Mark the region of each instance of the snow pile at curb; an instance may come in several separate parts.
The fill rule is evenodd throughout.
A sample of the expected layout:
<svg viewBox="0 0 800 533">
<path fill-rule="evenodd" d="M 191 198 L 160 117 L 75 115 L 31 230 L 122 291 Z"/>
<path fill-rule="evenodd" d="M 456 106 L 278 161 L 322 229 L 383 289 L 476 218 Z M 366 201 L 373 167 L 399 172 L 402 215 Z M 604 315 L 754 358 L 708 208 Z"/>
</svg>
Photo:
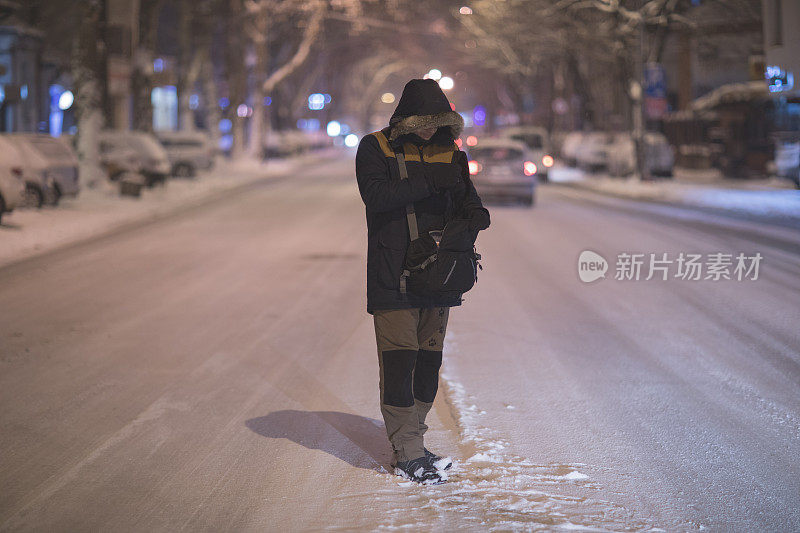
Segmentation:
<svg viewBox="0 0 800 533">
<path fill-rule="evenodd" d="M 169 179 L 166 185 L 143 190 L 141 198 L 121 198 L 116 185 L 106 184 L 94 189 L 83 189 L 77 198 L 64 198 L 58 207 L 45 207 L 39 210 L 19 209 L 3 217 L 3 226 L 0 230 L 0 266 L 31 257 L 55 248 L 104 234 L 131 223 L 160 217 L 182 208 L 200 203 L 214 195 L 264 179 L 288 172 L 300 165 L 321 161 L 335 153 L 330 150 L 290 159 L 271 161 L 266 164 L 251 160 L 220 161 L 214 170 L 200 173 L 196 179 Z"/>
<path fill-rule="evenodd" d="M 691 207 L 706 208 L 751 216 L 781 218 L 800 222 L 800 191 L 794 189 L 755 185 L 744 182 L 737 187 L 730 183 L 705 184 L 680 182 L 673 180 L 663 180 L 648 182 L 642 182 L 635 178 L 625 179 L 602 176 L 587 176 L 577 169 L 569 169 L 559 168 L 550 181 L 614 196 L 633 199 L 669 203 Z"/>
<path fill-rule="evenodd" d="M 407 481 L 398 484 L 406 489 L 415 509 L 413 524 L 409 522 L 408 509 L 392 509 L 391 497 L 396 495 L 396 489 L 381 491 L 375 496 L 386 500 L 387 520 L 377 529 L 393 529 L 413 527 L 419 529 L 470 529 L 490 531 L 527 530 L 573 530 L 592 531 L 645 530 L 658 531 L 647 524 L 633 521 L 629 513 L 620 506 L 591 497 L 591 490 L 599 488 L 583 470 L 586 464 L 537 464 L 512 453 L 510 443 L 496 436 L 493 431 L 481 425 L 481 417 L 487 414 L 476 405 L 474 399 L 457 379 L 453 367 L 453 352 L 457 351 L 452 332 L 448 332 L 445 348 L 446 370 L 441 375 L 443 389 L 440 393 L 451 409 L 460 433 L 460 453 L 466 460 L 453 466 L 448 484 L 425 488 Z"/>
</svg>

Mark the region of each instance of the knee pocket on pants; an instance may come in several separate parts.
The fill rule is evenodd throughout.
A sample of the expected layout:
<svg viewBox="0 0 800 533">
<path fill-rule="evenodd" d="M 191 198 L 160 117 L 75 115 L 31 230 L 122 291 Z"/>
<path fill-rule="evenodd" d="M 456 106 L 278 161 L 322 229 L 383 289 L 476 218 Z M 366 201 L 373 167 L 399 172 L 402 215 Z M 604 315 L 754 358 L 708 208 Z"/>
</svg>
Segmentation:
<svg viewBox="0 0 800 533">
<path fill-rule="evenodd" d="M 405 350 L 392 350 L 381 352 L 382 381 L 383 385 L 383 404 L 399 407 L 409 407 L 414 405 L 414 399 L 412 383 L 412 376 L 416 362 L 417 351 Z"/>
<path fill-rule="evenodd" d="M 438 388 L 438 375 L 442 360 L 442 351 L 419 350 L 417 355 L 414 376 L 413 392 L 415 398 L 421 401 L 430 403 L 434 401 Z"/>
</svg>

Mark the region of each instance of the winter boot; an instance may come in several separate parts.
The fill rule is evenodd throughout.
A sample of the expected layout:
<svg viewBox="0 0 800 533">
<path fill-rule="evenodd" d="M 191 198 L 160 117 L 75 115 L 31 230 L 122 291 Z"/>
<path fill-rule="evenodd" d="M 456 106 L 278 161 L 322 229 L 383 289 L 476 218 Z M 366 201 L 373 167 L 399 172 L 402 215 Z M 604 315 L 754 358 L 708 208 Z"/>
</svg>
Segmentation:
<svg viewBox="0 0 800 533">
<path fill-rule="evenodd" d="M 442 471 L 447 470 L 451 468 L 453 463 L 451 457 L 442 457 L 435 454 L 426 448 L 424 448 L 425 455 L 428 460 L 433 467 L 438 471 Z"/>
<path fill-rule="evenodd" d="M 447 481 L 447 477 L 444 472 L 440 472 L 432 465 L 427 456 L 423 456 L 412 460 L 397 462 L 395 466 L 395 474 L 409 480 L 425 485 L 433 485 L 443 483 Z"/>
</svg>

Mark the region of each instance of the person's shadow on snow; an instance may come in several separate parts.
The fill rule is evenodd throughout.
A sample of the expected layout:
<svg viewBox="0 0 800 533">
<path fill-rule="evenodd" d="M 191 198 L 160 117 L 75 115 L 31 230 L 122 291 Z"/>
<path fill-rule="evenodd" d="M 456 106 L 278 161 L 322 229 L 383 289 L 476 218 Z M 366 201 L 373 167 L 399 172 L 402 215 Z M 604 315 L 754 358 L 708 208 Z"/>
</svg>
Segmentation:
<svg viewBox="0 0 800 533">
<path fill-rule="evenodd" d="M 330 454 L 356 467 L 378 471 L 389 469 L 392 453 L 385 431 L 383 422 L 369 418 L 342 412 L 282 410 L 260 417 L 247 420 L 244 424 L 252 431 L 265 437 L 288 439 L 309 449 L 318 449 Z"/>
</svg>

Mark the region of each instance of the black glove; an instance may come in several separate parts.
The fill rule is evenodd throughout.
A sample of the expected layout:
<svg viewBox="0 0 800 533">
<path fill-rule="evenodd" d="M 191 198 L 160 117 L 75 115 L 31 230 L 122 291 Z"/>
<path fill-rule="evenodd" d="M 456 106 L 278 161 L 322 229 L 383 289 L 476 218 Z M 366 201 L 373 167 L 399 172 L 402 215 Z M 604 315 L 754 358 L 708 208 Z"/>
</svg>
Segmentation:
<svg viewBox="0 0 800 533">
<path fill-rule="evenodd" d="M 490 216 L 488 210 L 484 208 L 477 208 L 471 211 L 469 222 L 469 229 L 472 231 L 478 231 L 487 229 L 490 224 Z"/>
</svg>

